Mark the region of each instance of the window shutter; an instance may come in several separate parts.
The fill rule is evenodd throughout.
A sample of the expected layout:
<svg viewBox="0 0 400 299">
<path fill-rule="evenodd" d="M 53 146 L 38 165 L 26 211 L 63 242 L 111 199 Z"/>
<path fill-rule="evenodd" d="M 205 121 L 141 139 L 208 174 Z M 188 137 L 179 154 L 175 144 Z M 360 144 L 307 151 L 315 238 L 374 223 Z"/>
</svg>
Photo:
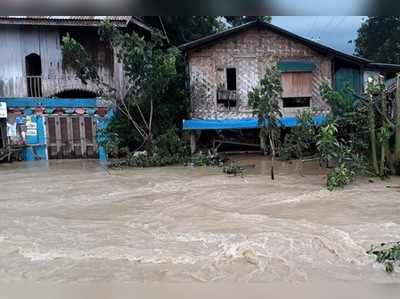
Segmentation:
<svg viewBox="0 0 400 299">
<path fill-rule="evenodd" d="M 303 73 L 298 72 L 294 73 L 282 73 L 282 86 L 283 90 L 282 95 L 283 98 L 300 97 L 311 97 L 312 93 L 312 80 L 313 74 L 310 72 L 305 72 Z"/>
</svg>

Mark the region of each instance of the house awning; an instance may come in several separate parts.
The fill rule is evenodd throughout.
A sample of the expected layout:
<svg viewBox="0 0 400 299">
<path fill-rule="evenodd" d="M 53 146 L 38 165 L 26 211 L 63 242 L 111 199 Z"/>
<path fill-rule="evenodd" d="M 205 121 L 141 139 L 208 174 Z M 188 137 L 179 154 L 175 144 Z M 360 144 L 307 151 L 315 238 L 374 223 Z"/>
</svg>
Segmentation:
<svg viewBox="0 0 400 299">
<path fill-rule="evenodd" d="M 260 127 L 257 118 L 249 118 L 247 119 L 223 119 L 219 120 L 207 119 L 191 119 L 183 120 L 183 130 L 210 130 L 233 129 L 256 129 Z M 284 117 L 279 120 L 279 125 L 285 127 L 294 127 L 298 125 L 298 121 L 296 117 Z M 318 115 L 313 117 L 314 124 L 317 126 L 321 126 L 326 121 L 326 117 L 323 115 Z"/>
<path fill-rule="evenodd" d="M 51 108 L 57 108 L 61 107 L 66 108 L 94 108 L 98 106 L 98 100 L 94 98 L 84 99 L 75 99 L 53 98 L 0 98 L 0 101 L 7 103 L 8 108 L 32 108 L 36 107 Z"/>
<path fill-rule="evenodd" d="M 296 60 L 283 60 L 278 63 L 278 68 L 282 73 L 293 72 L 311 72 L 315 69 L 315 65 L 314 63 L 310 61 Z"/>
</svg>

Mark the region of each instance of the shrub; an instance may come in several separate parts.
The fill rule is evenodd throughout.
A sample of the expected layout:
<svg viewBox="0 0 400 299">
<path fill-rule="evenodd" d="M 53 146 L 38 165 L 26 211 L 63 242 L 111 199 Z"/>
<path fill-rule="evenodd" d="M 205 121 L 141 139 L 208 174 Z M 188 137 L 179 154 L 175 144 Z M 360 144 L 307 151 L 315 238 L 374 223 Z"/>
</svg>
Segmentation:
<svg viewBox="0 0 400 299">
<path fill-rule="evenodd" d="M 108 155 L 114 158 L 118 158 L 122 156 L 126 156 L 129 152 L 129 149 L 126 147 L 121 147 L 121 141 L 118 134 L 114 133 L 108 133 L 106 141 L 104 145 L 106 151 Z"/>
<path fill-rule="evenodd" d="M 133 152 L 128 155 L 128 165 L 134 167 L 140 167 L 163 166 L 177 164 L 182 164 L 187 162 L 189 158 L 189 151 L 188 147 L 179 137 L 176 133 L 174 129 L 169 129 L 166 133 L 161 135 L 154 140 L 153 145 L 153 149 L 151 154 L 145 151 L 139 152 L 140 151 Z"/>
<path fill-rule="evenodd" d="M 318 130 L 314 123 L 313 118 L 313 112 L 309 110 L 305 110 L 297 114 L 296 118 L 298 123 L 297 126 L 292 128 L 289 134 L 286 135 L 282 146 L 280 152 L 280 158 L 283 160 L 287 160 L 291 158 L 301 158 L 307 155 L 311 155 L 315 153 L 315 145 L 317 141 L 317 132 Z"/>
<path fill-rule="evenodd" d="M 335 158 L 335 153 L 336 153 L 339 146 L 339 142 L 336 138 L 337 131 L 338 133 L 337 127 L 335 123 L 331 123 L 321 128 L 321 131 L 318 137 L 317 147 L 320 154 L 321 163 L 322 162 L 328 163 Z"/>
<path fill-rule="evenodd" d="M 179 137 L 176 133 L 174 129 L 170 129 L 166 131 L 166 133 L 161 135 L 154 140 L 153 147 L 153 153 L 159 156 L 163 156 L 165 157 L 179 155 L 183 157 L 187 157 L 190 153 L 189 148 Z"/>
<path fill-rule="evenodd" d="M 394 268 L 395 264 L 399 264 L 400 262 L 400 242 L 395 242 L 391 243 L 383 243 L 376 247 L 372 247 L 371 249 L 366 252 L 369 254 L 374 254 L 376 257 L 376 261 L 385 265 L 385 268 L 386 272 L 390 273 L 394 271 Z"/>
<path fill-rule="evenodd" d="M 334 168 L 328 172 L 327 179 L 327 186 L 330 191 L 344 186 L 350 183 L 353 179 L 355 175 L 359 175 L 364 173 L 366 168 L 366 163 L 364 157 L 355 151 L 354 146 L 350 141 L 346 143 L 343 139 L 339 141 L 336 137 L 338 131 L 335 123 L 332 123 L 322 127 L 321 132 L 318 137 L 319 139 L 317 144 L 320 155 L 321 162 L 325 162 L 328 166 L 330 162 L 334 164 Z"/>
<path fill-rule="evenodd" d="M 218 153 L 214 151 L 210 150 L 206 151 L 208 152 L 199 151 L 192 155 L 191 160 L 191 165 L 194 166 L 222 166 L 224 161 L 223 157 Z"/>
<path fill-rule="evenodd" d="M 329 191 L 332 191 L 338 188 L 340 188 L 350 183 L 352 180 L 355 173 L 347 167 L 345 163 L 342 163 L 329 172 L 327 178 L 327 187 Z"/>
<path fill-rule="evenodd" d="M 245 172 L 244 168 L 234 162 L 231 162 L 230 164 L 223 167 L 223 173 L 234 176 L 240 175 L 242 178 L 245 174 Z"/>
</svg>

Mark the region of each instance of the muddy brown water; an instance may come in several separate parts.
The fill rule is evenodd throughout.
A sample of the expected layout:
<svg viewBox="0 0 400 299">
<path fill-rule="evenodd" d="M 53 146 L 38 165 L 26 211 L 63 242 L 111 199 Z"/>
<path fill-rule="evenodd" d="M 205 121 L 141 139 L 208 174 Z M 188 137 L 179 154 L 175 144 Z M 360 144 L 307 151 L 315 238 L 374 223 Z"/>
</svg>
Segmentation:
<svg viewBox="0 0 400 299">
<path fill-rule="evenodd" d="M 249 166 L 246 177 L 227 177 L 218 169 L 211 168 L 173 167 L 138 169 L 115 169 L 107 171 L 96 161 L 78 161 L 24 162 L 0 165 L 0 282 L 30 281 L 59 282 L 242 282 L 286 282 L 327 281 L 400 282 L 400 273 L 386 274 L 381 265 L 364 252 L 373 244 L 400 239 L 400 189 L 386 186 L 400 186 L 400 178 L 373 182 L 361 178 L 341 191 L 330 192 L 325 189 L 324 170 L 312 161 L 301 168 L 298 162 L 277 164 L 275 181 L 269 180 L 269 162 L 265 157 L 239 157 L 240 164 Z"/>
</svg>

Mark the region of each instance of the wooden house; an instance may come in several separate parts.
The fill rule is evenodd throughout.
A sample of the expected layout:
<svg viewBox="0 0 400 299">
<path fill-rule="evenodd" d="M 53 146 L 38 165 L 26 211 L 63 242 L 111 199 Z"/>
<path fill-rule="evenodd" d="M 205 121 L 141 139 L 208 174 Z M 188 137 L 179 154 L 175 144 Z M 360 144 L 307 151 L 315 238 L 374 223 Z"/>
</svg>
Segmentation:
<svg viewBox="0 0 400 299">
<path fill-rule="evenodd" d="M 25 145 L 24 158 L 28 160 L 54 158 L 94 158 L 99 156 L 96 127 L 101 126 L 108 111 L 106 106 L 98 97 L 94 83 L 83 84 L 76 76 L 75 71 L 63 62 L 61 43 L 64 36 L 68 34 L 84 46 L 97 68 L 99 74 L 103 80 L 119 92 L 124 88 L 123 66 L 117 61 L 116 54 L 110 45 L 102 42 L 98 34 L 99 25 L 106 20 L 123 31 L 134 31 L 144 36 L 150 35 L 153 30 L 139 17 L 123 16 L 0 16 L 0 102 L 7 106 L 8 143 Z M 104 157 L 104 152 L 100 152 L 100 157 Z"/>
<path fill-rule="evenodd" d="M 264 74 L 266 66 L 276 66 L 281 72 L 281 78 L 283 90 L 280 101 L 280 105 L 283 116 L 280 123 L 287 127 L 296 125 L 296 114 L 305 109 L 311 109 L 316 111 L 315 123 L 321 123 L 330 108 L 320 95 L 320 87 L 322 82 L 326 81 L 337 90 L 342 90 L 348 83 L 356 93 L 362 92 L 366 77 L 381 74 L 388 78 L 393 77 L 400 69 L 399 65 L 376 63 L 360 57 L 353 56 L 304 38 L 271 24 L 260 21 L 254 21 L 183 45 L 179 48 L 185 52 L 188 68 L 188 73 L 191 96 L 191 117 L 183 122 L 183 129 L 188 130 L 192 133 L 192 151 L 195 151 L 195 144 L 201 132 L 243 130 L 258 129 L 257 121 L 248 105 L 247 94 L 253 87 L 257 85 Z"/>
</svg>

